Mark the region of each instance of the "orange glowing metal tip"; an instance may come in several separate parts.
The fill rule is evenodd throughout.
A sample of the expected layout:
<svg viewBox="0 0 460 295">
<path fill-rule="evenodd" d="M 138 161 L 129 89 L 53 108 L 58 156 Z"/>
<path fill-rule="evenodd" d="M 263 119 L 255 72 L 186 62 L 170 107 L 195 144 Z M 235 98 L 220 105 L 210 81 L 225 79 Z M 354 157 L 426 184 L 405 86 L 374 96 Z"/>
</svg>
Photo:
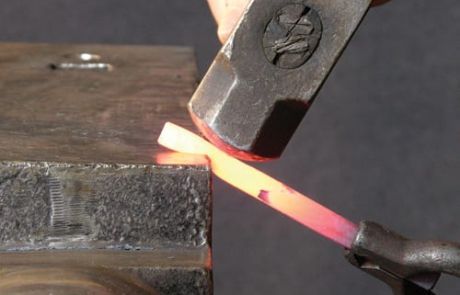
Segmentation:
<svg viewBox="0 0 460 295">
<path fill-rule="evenodd" d="M 158 140 L 159 144 L 177 152 L 206 155 L 210 158 L 211 167 L 215 175 L 240 190 L 284 214 L 321 235 L 347 248 L 351 247 L 352 242 L 356 236 L 358 229 L 356 225 L 334 212 L 258 170 L 232 157 L 214 146 L 199 136 L 183 128 L 167 122 Z"/>
</svg>

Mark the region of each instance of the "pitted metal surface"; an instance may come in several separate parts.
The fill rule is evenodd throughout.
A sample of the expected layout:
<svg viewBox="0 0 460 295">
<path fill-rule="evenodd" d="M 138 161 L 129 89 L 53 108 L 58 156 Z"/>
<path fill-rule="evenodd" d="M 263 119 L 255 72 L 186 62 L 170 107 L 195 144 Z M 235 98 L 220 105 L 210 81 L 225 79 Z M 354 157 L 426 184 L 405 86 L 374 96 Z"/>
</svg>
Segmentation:
<svg viewBox="0 0 460 295">
<path fill-rule="evenodd" d="M 166 120 L 174 120 L 182 125 L 192 127 L 185 106 L 195 86 L 196 72 L 192 49 L 176 47 L 85 45 L 12 44 L 0 44 L 0 81 L 0 122 L 0 273 L 0 294 L 115 294 L 212 294 L 211 229 L 211 173 L 206 159 L 182 156 L 175 165 L 155 165 L 155 158 L 161 151 L 155 143 L 162 126 Z"/>
<path fill-rule="evenodd" d="M 13 275 L 30 276 L 31 281 L 41 285 L 44 279 L 50 290 L 59 290 L 50 278 L 60 269 L 71 278 L 81 276 L 87 279 L 81 288 L 93 286 L 91 275 L 107 270 L 111 272 L 103 288 L 111 288 L 111 279 L 121 276 L 131 281 L 130 277 L 153 288 L 160 294 L 212 294 L 210 248 L 211 224 L 211 186 L 210 171 L 207 165 L 179 165 L 163 166 L 151 165 L 79 164 L 0 162 L 0 268 L 5 269 L 5 276 L 0 276 L 0 281 L 8 281 Z M 134 294 L 138 294 L 134 285 L 124 284 L 122 290 L 133 290 Z M 31 286 L 16 284 L 15 288 L 30 290 Z M 31 272 L 34 268 L 42 276 L 33 276 Z M 66 285 L 65 289 L 68 293 L 71 287 Z M 0 288 L 1 293 L 9 290 Z"/>
<path fill-rule="evenodd" d="M 74 248 L 151 249 L 168 246 L 191 247 L 207 245 L 211 221 L 210 172 L 206 166 L 177 166 L 131 165 L 82 165 L 47 163 L 12 163 L 3 162 L 0 166 L 0 211 L 2 215 L 0 222 L 0 250 L 61 248 L 65 249 Z"/>
</svg>

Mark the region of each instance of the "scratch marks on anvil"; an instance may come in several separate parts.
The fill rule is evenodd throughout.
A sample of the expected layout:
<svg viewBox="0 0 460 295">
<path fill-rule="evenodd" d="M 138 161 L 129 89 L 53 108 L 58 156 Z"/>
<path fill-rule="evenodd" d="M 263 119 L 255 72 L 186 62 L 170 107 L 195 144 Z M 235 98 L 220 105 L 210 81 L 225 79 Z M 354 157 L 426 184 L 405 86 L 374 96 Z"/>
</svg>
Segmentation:
<svg viewBox="0 0 460 295">
<path fill-rule="evenodd" d="M 50 204 L 51 209 L 50 216 L 50 232 L 54 237 L 74 235 L 86 235 L 89 231 L 89 216 L 86 212 L 84 199 L 80 196 L 68 196 L 64 194 L 64 188 L 62 182 L 58 178 L 50 177 L 49 180 Z"/>
</svg>

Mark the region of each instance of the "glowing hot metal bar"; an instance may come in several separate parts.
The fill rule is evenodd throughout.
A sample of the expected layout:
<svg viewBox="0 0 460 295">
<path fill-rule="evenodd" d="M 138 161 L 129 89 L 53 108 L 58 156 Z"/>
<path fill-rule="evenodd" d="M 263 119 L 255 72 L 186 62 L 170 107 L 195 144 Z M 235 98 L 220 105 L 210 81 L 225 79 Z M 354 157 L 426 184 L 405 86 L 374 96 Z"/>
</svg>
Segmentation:
<svg viewBox="0 0 460 295">
<path fill-rule="evenodd" d="M 164 128 L 158 140 L 159 144 L 178 152 L 207 155 L 211 161 L 211 166 L 215 175 L 242 191 L 291 218 L 321 235 L 347 248 L 351 247 L 352 242 L 356 236 L 358 229 L 356 225 L 334 212 L 271 177 L 223 152 L 199 136 L 189 131 L 171 123 L 166 123 Z"/>
</svg>

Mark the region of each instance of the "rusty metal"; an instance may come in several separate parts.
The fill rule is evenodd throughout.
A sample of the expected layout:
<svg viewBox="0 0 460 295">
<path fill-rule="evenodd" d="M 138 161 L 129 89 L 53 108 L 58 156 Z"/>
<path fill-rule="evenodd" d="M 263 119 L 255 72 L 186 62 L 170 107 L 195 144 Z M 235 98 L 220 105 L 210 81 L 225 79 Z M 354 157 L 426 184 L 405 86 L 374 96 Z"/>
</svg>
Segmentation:
<svg viewBox="0 0 460 295">
<path fill-rule="evenodd" d="M 418 241 L 408 239 L 373 222 L 364 221 L 360 223 L 360 228 L 350 250 L 346 250 L 346 257 L 350 263 L 388 284 L 396 295 L 433 295 L 433 289 L 442 273 L 448 274 L 460 277 L 460 244 L 450 242 L 434 241 Z"/>
<path fill-rule="evenodd" d="M 221 148 L 240 158 L 254 160 L 263 160 L 279 157 L 305 114 L 328 75 L 371 5 L 372 0 L 253 0 L 234 31 L 217 56 L 189 103 L 189 109 L 196 124 L 206 137 Z"/>
</svg>

